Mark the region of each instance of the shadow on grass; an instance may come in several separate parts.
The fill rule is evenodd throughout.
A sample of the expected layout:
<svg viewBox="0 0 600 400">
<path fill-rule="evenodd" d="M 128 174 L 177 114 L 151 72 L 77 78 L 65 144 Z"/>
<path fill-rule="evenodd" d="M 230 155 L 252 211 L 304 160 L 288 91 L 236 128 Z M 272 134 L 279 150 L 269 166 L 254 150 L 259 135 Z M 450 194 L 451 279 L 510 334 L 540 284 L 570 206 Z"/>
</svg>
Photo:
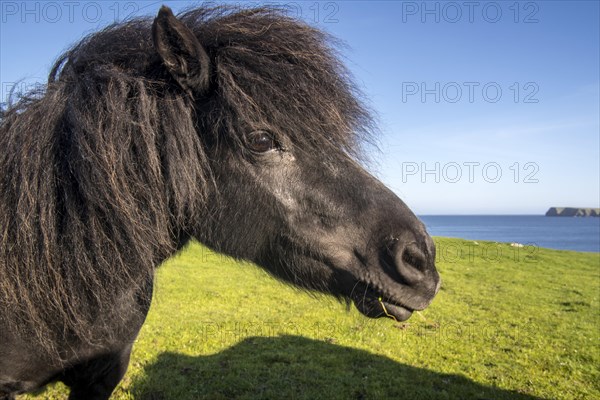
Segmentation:
<svg viewBox="0 0 600 400">
<path fill-rule="evenodd" d="M 438 373 L 398 363 L 388 358 L 355 349 L 295 336 L 261 337 L 248 338 L 228 349 L 214 355 L 193 357 L 174 353 L 162 353 L 157 361 L 145 367 L 143 376 L 132 382 L 131 390 L 134 398 L 147 400 L 224 399 L 447 399 L 502 399 L 533 400 L 538 398 L 506 390 L 485 386 L 461 376 Z"/>
</svg>

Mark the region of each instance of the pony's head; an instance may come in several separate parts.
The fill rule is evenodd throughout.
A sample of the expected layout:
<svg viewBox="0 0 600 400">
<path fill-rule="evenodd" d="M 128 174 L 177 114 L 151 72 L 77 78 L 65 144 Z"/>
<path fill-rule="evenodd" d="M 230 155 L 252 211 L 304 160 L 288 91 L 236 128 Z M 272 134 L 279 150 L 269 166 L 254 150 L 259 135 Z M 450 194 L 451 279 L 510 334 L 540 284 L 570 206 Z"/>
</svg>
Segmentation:
<svg viewBox="0 0 600 400">
<path fill-rule="evenodd" d="M 372 130 L 371 118 L 360 102 L 360 96 L 324 33 L 272 9 L 232 10 L 224 7 L 194 9 L 176 17 L 164 6 L 155 19 L 136 19 L 113 25 L 84 39 L 57 60 L 45 89 L 27 95 L 4 114 L 0 122 L 0 231 L 4 244 L 0 253 L 0 305 L 11 332 L 29 332 L 48 349 L 64 340 L 65 335 L 89 342 L 104 343 L 121 334 L 114 330 L 123 313 L 114 303 L 142 292 L 152 278 L 155 267 L 192 236 L 217 251 L 254 262 L 285 281 L 352 301 L 363 314 L 373 317 L 389 315 L 401 320 L 430 304 L 441 283 L 434 265 L 435 247 L 424 226 L 402 201 L 357 163 L 360 146 Z"/>
<path fill-rule="evenodd" d="M 269 10 L 253 10 L 207 19 L 204 11 L 193 11 L 177 18 L 164 6 L 152 24 L 154 46 L 173 85 L 193 99 L 197 129 L 205 148 L 211 176 L 204 207 L 193 235 L 208 246 L 232 256 L 253 261 L 278 277 L 293 284 L 352 300 L 363 314 L 373 317 L 391 315 L 400 320 L 407 319 L 413 311 L 427 307 L 439 288 L 440 279 L 434 265 L 435 247 L 424 226 L 402 201 L 354 160 L 361 139 L 369 132 L 370 120 L 345 70 L 326 43 L 327 37 L 317 30 Z"/>
</svg>

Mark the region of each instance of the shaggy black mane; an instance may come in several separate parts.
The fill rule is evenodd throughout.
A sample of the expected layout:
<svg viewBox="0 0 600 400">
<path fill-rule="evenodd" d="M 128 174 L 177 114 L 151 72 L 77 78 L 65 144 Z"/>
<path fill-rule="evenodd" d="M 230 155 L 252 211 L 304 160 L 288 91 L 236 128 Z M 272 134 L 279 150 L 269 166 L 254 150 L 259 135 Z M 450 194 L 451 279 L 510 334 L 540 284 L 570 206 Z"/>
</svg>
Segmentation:
<svg viewBox="0 0 600 400">
<path fill-rule="evenodd" d="M 165 70 L 153 46 L 151 31 L 152 19 L 137 19 L 111 26 L 88 37 L 61 56 L 52 70 L 45 89 L 27 94 L 3 114 L 0 127 L 0 215 L 0 308 L 9 312 L 0 316 L 0 329 L 9 329 L 44 346 L 49 351 L 66 336 L 83 342 L 101 344 L 118 335 L 106 322 L 117 314 L 115 294 L 147 283 L 157 266 L 177 249 L 177 238 L 203 224 L 197 217 L 208 204 L 206 195 L 212 181 L 210 164 L 220 145 L 242 149 L 243 127 L 268 129 L 290 138 L 298 150 L 322 152 L 324 159 L 332 149 L 354 153 L 363 135 L 369 134 L 370 118 L 324 33 L 285 16 L 282 12 L 269 8 L 236 11 L 221 7 L 193 9 L 178 16 L 203 44 L 213 64 L 213 91 L 198 99 L 181 90 Z"/>
</svg>

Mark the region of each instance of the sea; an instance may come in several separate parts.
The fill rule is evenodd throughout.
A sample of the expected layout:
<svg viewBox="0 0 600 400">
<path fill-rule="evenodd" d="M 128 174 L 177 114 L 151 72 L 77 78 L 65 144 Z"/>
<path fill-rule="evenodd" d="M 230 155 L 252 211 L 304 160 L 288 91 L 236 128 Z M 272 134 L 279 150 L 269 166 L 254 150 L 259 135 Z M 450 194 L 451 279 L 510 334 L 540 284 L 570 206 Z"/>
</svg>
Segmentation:
<svg viewBox="0 0 600 400">
<path fill-rule="evenodd" d="M 434 236 L 451 237 L 473 240 L 481 240 L 514 243 L 554 249 L 590 252 L 600 252 L 600 217 L 549 217 L 537 215 L 424 215 L 418 217 L 424 222 L 430 235 Z"/>
</svg>

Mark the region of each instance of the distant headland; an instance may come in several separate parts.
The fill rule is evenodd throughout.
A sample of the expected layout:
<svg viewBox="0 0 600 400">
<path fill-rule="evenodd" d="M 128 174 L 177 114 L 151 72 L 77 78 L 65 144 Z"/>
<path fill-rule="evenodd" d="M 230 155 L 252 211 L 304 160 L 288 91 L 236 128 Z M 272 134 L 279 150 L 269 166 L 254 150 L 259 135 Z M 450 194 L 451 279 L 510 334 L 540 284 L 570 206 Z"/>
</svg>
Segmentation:
<svg viewBox="0 0 600 400">
<path fill-rule="evenodd" d="M 563 207 L 552 207 L 546 212 L 545 216 L 573 217 L 600 217 L 600 208 L 585 208 Z"/>
</svg>

